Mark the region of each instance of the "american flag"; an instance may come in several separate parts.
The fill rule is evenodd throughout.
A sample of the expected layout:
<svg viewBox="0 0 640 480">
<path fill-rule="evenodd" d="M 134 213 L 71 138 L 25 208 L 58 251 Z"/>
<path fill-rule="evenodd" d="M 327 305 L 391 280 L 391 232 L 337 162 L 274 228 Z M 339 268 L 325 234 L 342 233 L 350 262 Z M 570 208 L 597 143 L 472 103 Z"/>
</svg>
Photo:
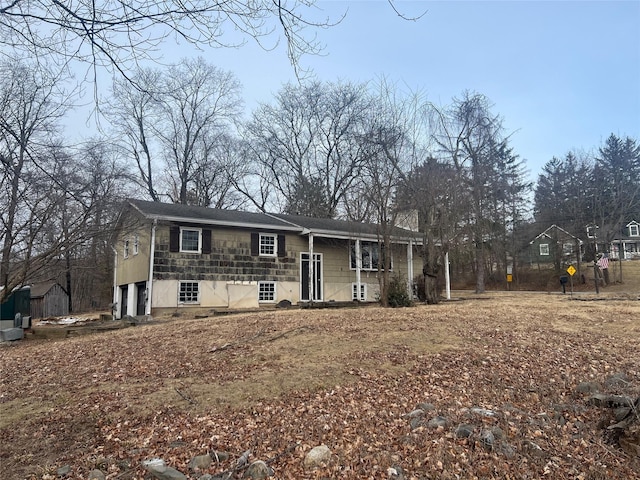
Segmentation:
<svg viewBox="0 0 640 480">
<path fill-rule="evenodd" d="M 604 256 L 597 261 L 597 266 L 601 268 L 602 269 L 607 269 L 609 265 L 609 261 L 608 257 Z"/>
</svg>

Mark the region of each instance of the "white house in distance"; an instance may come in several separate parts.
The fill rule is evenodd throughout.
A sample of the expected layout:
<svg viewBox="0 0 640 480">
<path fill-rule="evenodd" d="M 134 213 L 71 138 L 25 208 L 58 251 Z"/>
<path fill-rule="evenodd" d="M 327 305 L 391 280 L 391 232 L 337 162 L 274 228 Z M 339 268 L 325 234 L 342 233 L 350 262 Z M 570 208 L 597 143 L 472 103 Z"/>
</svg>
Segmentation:
<svg viewBox="0 0 640 480">
<path fill-rule="evenodd" d="M 640 223 L 636 219 L 627 224 L 623 230 L 623 234 L 616 236 L 611 243 L 610 254 L 610 258 L 626 260 L 629 259 L 640 259 Z"/>
</svg>

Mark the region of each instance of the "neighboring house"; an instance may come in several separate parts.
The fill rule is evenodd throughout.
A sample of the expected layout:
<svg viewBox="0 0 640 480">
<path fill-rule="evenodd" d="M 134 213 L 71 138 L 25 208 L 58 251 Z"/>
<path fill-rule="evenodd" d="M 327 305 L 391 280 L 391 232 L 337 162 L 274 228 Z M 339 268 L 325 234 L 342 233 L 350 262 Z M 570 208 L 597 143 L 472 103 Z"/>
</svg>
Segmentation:
<svg viewBox="0 0 640 480">
<path fill-rule="evenodd" d="M 611 243 L 610 250 L 610 258 L 617 259 L 633 259 L 640 258 L 640 223 L 634 220 L 625 225 L 622 235 L 617 235 Z"/>
<path fill-rule="evenodd" d="M 31 314 L 32 318 L 46 318 L 56 316 L 63 316 L 69 314 L 69 298 L 67 292 L 59 283 L 53 282 L 39 283 L 31 285 Z"/>
<path fill-rule="evenodd" d="M 558 270 L 566 265 L 573 264 L 579 265 L 582 255 L 583 241 L 561 228 L 554 224 L 535 237 L 530 243 L 530 262 L 541 264 L 554 264 Z"/>
<path fill-rule="evenodd" d="M 379 293 L 378 264 L 381 248 L 376 225 L 291 215 L 254 213 L 134 200 L 128 200 L 121 212 L 116 231 L 116 253 L 114 279 L 114 301 L 116 316 L 149 314 L 161 310 L 191 307 L 235 309 L 273 305 L 283 300 L 296 304 L 307 302 L 375 301 Z M 395 228 L 391 240 L 392 274 L 399 274 L 410 283 L 415 273 L 423 271 L 418 246 L 421 242 L 420 235 L 410 230 Z"/>
</svg>

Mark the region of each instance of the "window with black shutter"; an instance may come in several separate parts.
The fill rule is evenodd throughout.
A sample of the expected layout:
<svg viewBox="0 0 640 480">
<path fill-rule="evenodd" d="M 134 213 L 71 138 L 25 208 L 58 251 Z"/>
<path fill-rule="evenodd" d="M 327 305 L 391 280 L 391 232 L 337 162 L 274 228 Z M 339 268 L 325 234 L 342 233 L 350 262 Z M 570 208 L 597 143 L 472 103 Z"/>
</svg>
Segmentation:
<svg viewBox="0 0 640 480">
<path fill-rule="evenodd" d="M 202 231 L 202 253 L 205 254 L 209 254 L 211 253 L 212 245 L 212 234 L 211 230 L 207 229 L 206 229 Z"/>
<path fill-rule="evenodd" d="M 169 248 L 170 252 L 179 252 L 180 246 L 180 228 L 176 226 L 177 227 L 171 227 L 170 230 L 170 244 Z"/>
<path fill-rule="evenodd" d="M 258 256 L 259 254 L 259 233 L 255 232 L 251 232 L 251 255 L 254 256 Z"/>
</svg>

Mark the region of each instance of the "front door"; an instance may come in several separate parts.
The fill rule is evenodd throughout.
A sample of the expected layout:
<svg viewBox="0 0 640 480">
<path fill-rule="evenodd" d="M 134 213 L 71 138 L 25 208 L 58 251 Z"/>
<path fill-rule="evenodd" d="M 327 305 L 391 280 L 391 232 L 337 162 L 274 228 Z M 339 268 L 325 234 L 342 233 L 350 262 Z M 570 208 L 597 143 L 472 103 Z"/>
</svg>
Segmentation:
<svg viewBox="0 0 640 480">
<path fill-rule="evenodd" d="M 136 298 L 136 315 L 144 315 L 145 313 L 146 301 L 145 303 L 146 297 L 146 282 L 140 282 L 136 284 L 136 289 L 137 293 Z"/>
<path fill-rule="evenodd" d="M 313 264 L 314 268 L 312 290 L 312 301 L 322 301 L 323 296 L 322 287 L 322 254 L 317 254 L 313 253 Z M 302 301 L 309 301 L 309 297 L 310 291 L 309 287 L 310 275 L 309 276 L 310 268 L 310 257 L 309 253 L 301 253 L 301 293 L 300 297 Z"/>
<path fill-rule="evenodd" d="M 128 314 L 127 308 L 128 306 L 128 285 L 124 285 L 120 287 L 121 289 L 121 309 L 120 313 L 122 318 Z"/>
</svg>

